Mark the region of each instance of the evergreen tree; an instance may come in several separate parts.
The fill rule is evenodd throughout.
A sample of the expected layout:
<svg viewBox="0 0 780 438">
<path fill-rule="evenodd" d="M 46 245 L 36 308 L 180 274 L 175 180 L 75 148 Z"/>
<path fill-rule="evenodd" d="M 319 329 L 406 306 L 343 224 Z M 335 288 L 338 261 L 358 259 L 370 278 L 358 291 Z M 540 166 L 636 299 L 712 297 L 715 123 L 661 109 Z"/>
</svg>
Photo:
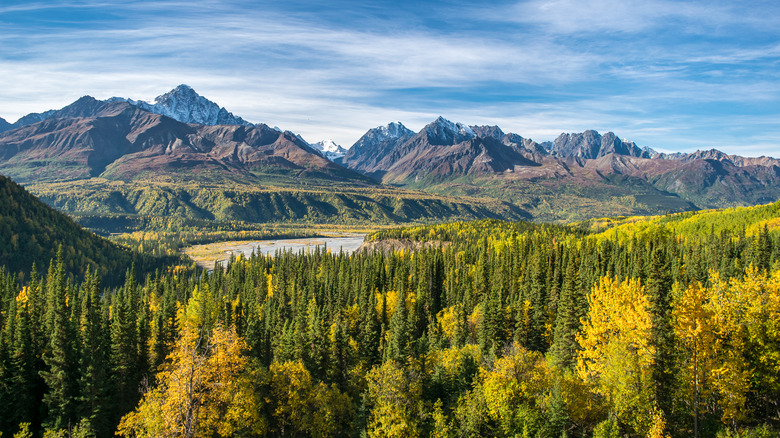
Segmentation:
<svg viewBox="0 0 780 438">
<path fill-rule="evenodd" d="M 125 412 L 129 411 L 136 403 L 140 395 L 138 362 L 138 337 L 136 321 L 136 285 L 134 274 L 128 273 L 125 286 L 112 296 L 110 328 L 110 351 L 113 397 L 112 404 L 115 422 Z"/>
<path fill-rule="evenodd" d="M 576 340 L 576 335 L 579 331 L 581 326 L 581 318 L 585 315 L 584 302 L 584 295 L 578 284 L 579 278 L 576 260 L 570 255 L 564 277 L 555 325 L 553 343 L 551 347 L 551 356 L 553 363 L 562 368 L 572 368 L 579 346 Z"/>
<path fill-rule="evenodd" d="M 43 399 L 47 411 L 45 426 L 52 429 L 60 429 L 74 423 L 74 401 L 76 394 L 76 371 L 72 343 L 74 339 L 70 321 L 67 301 L 69 292 L 66 286 L 65 271 L 62 253 L 62 248 L 59 248 L 53 270 L 50 269 L 51 277 L 47 280 L 48 290 L 47 301 L 49 305 L 47 318 L 51 331 L 47 350 L 44 354 L 46 369 L 40 373 L 48 387 Z"/>
<path fill-rule="evenodd" d="M 674 371 L 675 367 L 674 351 L 675 347 L 674 333 L 671 323 L 671 298 L 670 294 L 672 284 L 668 259 L 664 247 L 658 246 L 652 252 L 645 289 L 650 303 L 650 313 L 652 324 L 650 333 L 651 343 L 655 348 L 655 357 L 652 364 L 653 380 L 655 384 L 655 394 L 657 406 L 665 413 L 671 413 L 672 408 L 671 399 L 674 389 L 675 381 Z"/>
<path fill-rule="evenodd" d="M 360 333 L 360 355 L 365 361 L 368 366 L 372 366 L 381 363 L 380 338 L 381 337 L 379 316 L 376 310 L 377 303 L 375 295 L 369 292 L 369 297 L 365 312 L 362 325 L 362 329 Z"/>
<path fill-rule="evenodd" d="M 10 388 L 14 398 L 12 403 L 5 405 L 13 408 L 12 424 L 16 425 L 25 422 L 33 422 L 38 425 L 39 420 L 36 406 L 39 401 L 36 396 L 39 378 L 36 372 L 36 363 L 35 352 L 31 332 L 29 308 L 30 298 L 26 292 L 30 289 L 26 288 L 21 293 L 25 295 L 15 303 L 16 307 L 14 343 L 11 360 L 11 365 L 13 372 L 13 378 Z"/>
<path fill-rule="evenodd" d="M 411 340 L 408 313 L 406 306 L 406 291 L 402 289 L 399 293 L 393 314 L 390 320 L 389 334 L 389 338 L 384 357 L 385 361 L 391 360 L 404 363 L 410 352 L 410 346 Z"/>
<path fill-rule="evenodd" d="M 103 436 L 111 432 L 111 424 L 107 420 L 109 410 L 107 405 L 108 383 L 108 335 L 101 307 L 99 280 L 96 275 L 88 272 L 85 280 L 84 295 L 82 302 L 80 341 L 80 377 L 79 381 L 80 395 L 79 399 L 80 405 L 79 413 L 82 418 L 87 418 L 98 435 Z"/>
</svg>

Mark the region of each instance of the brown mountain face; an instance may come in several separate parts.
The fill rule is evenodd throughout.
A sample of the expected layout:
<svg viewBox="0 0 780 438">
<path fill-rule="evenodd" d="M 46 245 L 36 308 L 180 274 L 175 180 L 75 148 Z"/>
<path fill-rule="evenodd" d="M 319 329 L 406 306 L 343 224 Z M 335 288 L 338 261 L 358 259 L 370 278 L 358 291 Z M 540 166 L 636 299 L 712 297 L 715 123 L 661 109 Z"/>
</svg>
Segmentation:
<svg viewBox="0 0 780 438">
<path fill-rule="evenodd" d="M 440 117 L 412 137 L 396 144 L 382 157 L 371 156 L 367 158 L 375 161 L 374 166 L 365 166 L 365 162 L 357 164 L 367 167 L 367 173 L 380 177 L 384 182 L 401 183 L 423 179 L 438 181 L 448 178 L 469 175 L 483 175 L 499 173 L 514 169 L 517 166 L 534 166 L 539 165 L 525 156 L 533 156 L 532 152 L 526 149 L 522 143 L 513 143 L 496 127 L 478 127 L 480 135 L 472 128 L 454 124 Z"/>
<path fill-rule="evenodd" d="M 98 176 L 125 181 L 157 179 L 173 180 L 210 179 L 224 179 L 247 182 L 268 174 L 286 178 L 302 178 L 309 177 L 361 184 L 374 184 L 370 179 L 328 161 L 291 133 L 277 131 L 264 125 L 249 126 L 229 125 L 206 126 L 182 123 L 167 117 L 142 110 L 126 102 L 105 102 L 86 97 L 38 122 L 0 133 L 0 172 L 22 183 L 82 179 Z"/>
<path fill-rule="evenodd" d="M 469 175 L 483 176 L 512 170 L 517 166 L 538 166 L 538 164 L 525 158 L 516 148 L 506 145 L 491 137 L 477 137 L 452 145 L 440 145 L 430 144 L 424 135 L 409 142 L 396 154 L 391 155 L 390 159 L 394 161 L 385 174 L 384 181 L 389 182 L 402 182 L 410 178 L 418 179 L 430 177 L 437 181 L 445 178 Z"/>
<path fill-rule="evenodd" d="M 405 142 L 416 134 L 404 126 L 400 123 L 391 123 L 387 125 L 375 128 L 369 130 L 348 149 L 345 155 L 340 161 L 344 166 L 367 175 L 376 176 L 375 173 L 379 167 L 379 162 L 381 161 L 400 144 Z"/>
<path fill-rule="evenodd" d="M 565 193 L 587 204 L 594 200 L 632 204 L 637 198 L 654 205 L 641 212 L 668 211 L 696 208 L 710 208 L 771 202 L 780 198 L 780 160 L 766 157 L 749 158 L 725 154 L 717 150 L 699 151 L 689 154 L 658 154 L 648 148 L 642 149 L 610 132 L 602 136 L 596 130 L 575 134 L 562 134 L 546 149 L 534 141 L 515 134 L 506 134 L 497 126 L 465 126 L 439 118 L 408 139 L 346 163 L 355 169 L 381 179 L 387 183 L 416 187 L 441 193 L 496 197 L 525 206 L 548 202 L 546 198 Z"/>
</svg>

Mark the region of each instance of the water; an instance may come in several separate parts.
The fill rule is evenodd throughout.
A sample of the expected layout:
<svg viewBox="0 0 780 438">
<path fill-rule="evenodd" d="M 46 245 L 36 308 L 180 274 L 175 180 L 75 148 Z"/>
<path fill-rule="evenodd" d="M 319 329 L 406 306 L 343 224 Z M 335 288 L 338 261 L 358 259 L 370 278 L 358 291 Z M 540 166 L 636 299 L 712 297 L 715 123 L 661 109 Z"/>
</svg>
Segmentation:
<svg viewBox="0 0 780 438">
<path fill-rule="evenodd" d="M 318 247 L 322 250 L 326 248 L 330 252 L 336 254 L 340 251 L 350 254 L 360 247 L 364 240 L 365 234 L 332 233 L 324 237 L 312 238 L 286 239 L 240 242 L 235 241 L 225 242 L 216 242 L 184 248 L 183 252 L 190 257 L 201 267 L 211 270 L 216 263 L 220 265 L 225 266 L 230 258 L 242 255 L 247 258 L 253 253 L 260 255 L 273 255 L 278 251 L 291 251 L 295 253 L 312 251 Z"/>
<path fill-rule="evenodd" d="M 305 252 L 312 251 L 318 246 L 321 250 L 325 248 L 332 253 L 337 254 L 340 250 L 346 254 L 350 254 L 357 250 L 364 241 L 365 235 L 359 235 L 355 234 L 336 237 L 273 240 L 267 241 L 250 242 L 234 251 L 235 256 L 242 252 L 245 257 L 249 257 L 253 251 L 257 254 L 268 255 L 273 255 L 278 251 L 291 251 L 296 254 L 303 250 Z"/>
</svg>

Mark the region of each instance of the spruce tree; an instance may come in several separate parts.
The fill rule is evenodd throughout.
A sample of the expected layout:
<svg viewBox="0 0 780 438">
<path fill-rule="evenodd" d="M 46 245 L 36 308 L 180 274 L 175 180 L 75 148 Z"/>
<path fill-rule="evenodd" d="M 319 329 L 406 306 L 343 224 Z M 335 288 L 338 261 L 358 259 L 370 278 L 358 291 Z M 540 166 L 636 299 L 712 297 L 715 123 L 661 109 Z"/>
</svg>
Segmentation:
<svg viewBox="0 0 780 438">
<path fill-rule="evenodd" d="M 80 417 L 88 419 L 91 425 L 100 437 L 110 433 L 111 422 L 106 421 L 108 415 L 107 396 L 109 388 L 108 381 L 108 335 L 102 312 L 99 281 L 96 274 L 91 275 L 88 271 L 85 279 L 84 294 L 82 301 L 80 341 L 81 352 L 79 365 L 80 369 L 80 376 L 79 383 L 80 395 L 79 400 L 80 404 L 79 413 Z"/>
<path fill-rule="evenodd" d="M 13 379 L 10 386 L 13 402 L 6 406 L 13 406 L 12 424 L 16 425 L 26 421 L 37 424 L 39 420 L 37 406 L 39 402 L 37 398 L 37 390 L 40 378 L 37 374 L 35 352 L 31 331 L 29 307 L 30 307 L 30 298 L 27 294 L 26 299 L 16 303 L 14 343 L 11 359 L 11 365 L 13 372 Z"/>
<path fill-rule="evenodd" d="M 51 277 L 47 282 L 48 290 L 48 295 L 47 299 L 49 306 L 47 319 L 50 327 L 50 336 L 47 349 L 44 354 L 45 370 L 41 372 L 47 388 L 43 401 L 47 411 L 44 426 L 51 429 L 62 429 L 73 423 L 74 415 L 74 401 L 76 394 L 74 359 L 72 343 L 74 339 L 69 319 L 69 310 L 67 306 L 68 292 L 66 285 L 65 272 L 62 255 L 62 246 L 58 251 L 54 270 L 50 269 Z"/>
<path fill-rule="evenodd" d="M 561 295 L 558 305 L 558 310 L 555 322 L 553 342 L 551 349 L 551 361 L 561 368 L 572 368 L 578 347 L 576 340 L 576 335 L 579 331 L 581 326 L 581 319 L 585 313 L 583 306 L 584 296 L 579 285 L 579 276 L 577 270 L 577 263 L 572 253 L 568 258 L 561 291 Z"/>
<path fill-rule="evenodd" d="M 404 289 L 399 292 L 394 312 L 390 320 L 390 328 L 389 326 L 390 335 L 385 352 L 384 361 L 393 360 L 404 364 L 409 354 L 411 340 L 408 313 L 406 306 L 406 294 Z"/>
<path fill-rule="evenodd" d="M 647 279 L 646 291 L 650 304 L 650 314 L 652 323 L 651 334 L 651 344 L 655 346 L 655 356 L 653 364 L 653 380 L 655 384 L 655 396 L 658 407 L 668 414 L 671 413 L 671 397 L 673 393 L 675 381 L 674 370 L 674 334 L 671 324 L 671 300 L 670 293 L 672 284 L 669 265 L 664 247 L 657 247 L 652 252 Z"/>
<path fill-rule="evenodd" d="M 138 352 L 136 312 L 133 306 L 136 302 L 136 284 L 134 276 L 128 273 L 125 286 L 112 296 L 110 328 L 110 351 L 113 397 L 112 405 L 114 412 L 114 421 L 118 420 L 122 414 L 130 411 L 135 405 L 140 395 L 139 388 Z"/>
</svg>

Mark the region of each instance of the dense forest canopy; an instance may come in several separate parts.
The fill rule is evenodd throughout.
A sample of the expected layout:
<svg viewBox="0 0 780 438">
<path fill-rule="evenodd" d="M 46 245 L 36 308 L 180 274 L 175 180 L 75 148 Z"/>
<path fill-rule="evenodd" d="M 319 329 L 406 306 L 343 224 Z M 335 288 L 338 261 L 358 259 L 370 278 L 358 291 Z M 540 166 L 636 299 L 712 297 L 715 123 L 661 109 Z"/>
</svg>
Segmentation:
<svg viewBox="0 0 780 438">
<path fill-rule="evenodd" d="M 775 230 L 778 204 L 732 211 L 647 219 L 642 232 L 616 232 L 599 227 L 544 225 L 486 220 L 387 230 L 368 237 L 432 243 L 410 250 L 359 252 L 351 256 L 322 252 L 240 258 L 210 273 L 187 266 L 166 267 L 137 281 L 132 271 L 121 287 L 105 287 L 93 268 L 81 280 L 66 274 L 66 256 L 61 250 L 46 271 L 21 276 L 5 269 L 0 274 L 0 431 L 7 436 L 108 436 L 116 432 L 127 437 L 300 436 L 546 437 L 777 436 L 780 429 L 780 233 Z M 692 228 L 687 226 L 697 215 L 717 225 Z"/>
</svg>

